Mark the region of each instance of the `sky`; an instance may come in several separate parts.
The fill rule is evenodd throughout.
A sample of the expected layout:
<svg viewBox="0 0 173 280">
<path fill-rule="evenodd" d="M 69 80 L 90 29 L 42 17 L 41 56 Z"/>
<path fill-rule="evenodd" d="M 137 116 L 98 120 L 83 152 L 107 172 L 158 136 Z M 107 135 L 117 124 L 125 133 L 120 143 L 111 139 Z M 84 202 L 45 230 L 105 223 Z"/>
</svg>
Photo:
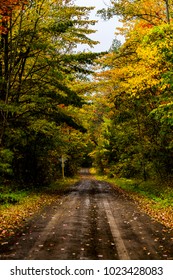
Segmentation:
<svg viewBox="0 0 173 280">
<path fill-rule="evenodd" d="M 79 45 L 78 50 L 84 50 L 82 49 L 90 50 L 96 52 L 108 51 L 111 46 L 112 42 L 115 37 L 115 35 L 114 35 L 116 27 L 120 26 L 120 24 L 118 21 L 117 17 L 113 17 L 115 18 L 105 21 L 96 15 L 96 11 L 100 9 L 105 8 L 109 5 L 110 1 L 111 0 L 75 0 L 75 4 L 81 6 L 96 6 L 95 10 L 91 12 L 91 15 L 90 19 L 98 20 L 98 23 L 95 24 L 97 25 L 90 27 L 98 31 L 90 36 L 91 40 L 92 39 L 100 42 L 101 43 L 95 46 L 91 49 L 87 46 L 80 46 Z M 122 38 L 118 38 L 119 40 Z"/>
</svg>

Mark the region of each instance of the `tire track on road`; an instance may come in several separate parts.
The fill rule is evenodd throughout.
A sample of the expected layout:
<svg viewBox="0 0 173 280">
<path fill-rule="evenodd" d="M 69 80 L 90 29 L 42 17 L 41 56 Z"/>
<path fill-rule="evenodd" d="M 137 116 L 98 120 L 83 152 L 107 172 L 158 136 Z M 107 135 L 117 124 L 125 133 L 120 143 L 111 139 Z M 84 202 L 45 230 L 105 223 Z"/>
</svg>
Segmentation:
<svg viewBox="0 0 173 280">
<path fill-rule="evenodd" d="M 112 235 L 114 240 L 118 255 L 120 260 L 129 260 L 130 258 L 124 243 L 119 230 L 112 212 L 108 202 L 106 199 L 103 202 L 105 211 L 107 216 L 108 221 Z"/>
<path fill-rule="evenodd" d="M 76 204 L 76 200 L 77 200 L 76 196 L 72 195 L 71 195 L 66 198 L 65 198 L 63 202 L 65 205 L 58 209 L 58 210 L 54 216 L 53 215 L 50 221 L 45 228 L 41 233 L 39 237 L 32 248 L 30 250 L 28 253 L 27 257 L 24 259 L 29 259 L 27 260 L 33 259 L 37 259 L 39 256 L 40 252 L 42 249 L 46 240 L 47 240 L 49 236 L 51 236 L 54 231 L 54 227 L 58 225 L 56 224 L 64 221 L 64 219 L 65 213 L 67 209 L 68 208 L 64 206 L 70 205 L 70 208 L 74 208 L 74 207 Z"/>
</svg>

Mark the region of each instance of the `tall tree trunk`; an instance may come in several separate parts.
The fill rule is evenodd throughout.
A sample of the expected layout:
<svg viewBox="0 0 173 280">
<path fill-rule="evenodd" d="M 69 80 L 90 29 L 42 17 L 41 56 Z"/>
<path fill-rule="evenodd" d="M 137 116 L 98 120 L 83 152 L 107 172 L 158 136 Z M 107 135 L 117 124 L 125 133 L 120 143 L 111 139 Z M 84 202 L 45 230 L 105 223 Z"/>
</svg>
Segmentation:
<svg viewBox="0 0 173 280">
<path fill-rule="evenodd" d="M 170 24 L 170 18 L 169 5 L 169 0 L 165 0 L 166 8 L 166 13 L 167 23 Z"/>
<path fill-rule="evenodd" d="M 4 31 L 5 30 L 7 30 L 7 32 L 1 35 L 1 43 L 0 50 L 1 54 L 0 69 L 0 83 L 1 83 L 0 87 L 1 91 L 0 98 L 1 101 L 4 101 L 5 104 L 8 104 L 9 88 L 9 75 L 8 71 L 9 65 L 9 55 L 8 36 L 8 32 L 7 27 L 8 29 L 8 24 L 7 22 L 3 22 Z M 2 146 L 3 142 L 3 137 L 7 120 L 8 111 L 1 109 L 0 114 L 0 146 Z"/>
<path fill-rule="evenodd" d="M 137 123 L 138 134 L 140 147 L 140 151 L 142 156 L 142 159 L 140 163 L 141 165 L 143 178 L 145 182 L 147 180 L 146 167 L 144 152 L 144 146 L 143 141 L 144 143 L 141 127 L 141 125 L 138 113 L 138 109 L 136 105 L 135 106 L 135 112 Z"/>
</svg>

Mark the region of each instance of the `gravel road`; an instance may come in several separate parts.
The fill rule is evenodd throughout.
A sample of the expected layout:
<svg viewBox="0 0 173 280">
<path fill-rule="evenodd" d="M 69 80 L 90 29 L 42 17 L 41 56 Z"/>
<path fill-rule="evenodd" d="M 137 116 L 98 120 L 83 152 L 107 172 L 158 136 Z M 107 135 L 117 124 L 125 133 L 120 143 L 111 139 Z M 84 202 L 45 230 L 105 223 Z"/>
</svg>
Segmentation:
<svg viewBox="0 0 173 280">
<path fill-rule="evenodd" d="M 2 245 L 0 249 L 0 259 L 61 260 L 96 260 L 100 259 L 109 260 L 143 260 L 148 260 L 173 259 L 173 240 L 172 231 L 167 229 L 139 210 L 133 201 L 117 190 L 112 188 L 110 184 L 100 181 L 95 180 L 88 176 L 82 178 L 80 182 L 70 188 L 68 192 L 59 200 L 39 213 L 31 220 L 28 223 L 21 233 L 15 236 L 10 243 Z"/>
</svg>

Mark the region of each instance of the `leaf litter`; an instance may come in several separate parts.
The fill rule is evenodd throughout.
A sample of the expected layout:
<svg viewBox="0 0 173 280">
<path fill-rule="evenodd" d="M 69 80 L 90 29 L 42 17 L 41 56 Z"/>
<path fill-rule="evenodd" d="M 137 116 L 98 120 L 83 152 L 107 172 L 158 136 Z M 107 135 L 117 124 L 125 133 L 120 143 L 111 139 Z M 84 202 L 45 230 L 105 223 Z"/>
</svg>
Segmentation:
<svg viewBox="0 0 173 280">
<path fill-rule="evenodd" d="M 45 206 L 50 204 L 55 201 L 59 198 L 59 195 L 42 194 L 36 195 L 37 194 L 32 195 L 31 193 L 31 195 L 24 199 L 24 201 L 19 204 L 11 205 L 6 206 L 8 207 L 1 207 L 0 210 L 0 237 L 1 245 L 6 244 L 3 240 L 12 236 L 23 226 L 25 225 L 27 219 L 30 218 Z"/>
</svg>

